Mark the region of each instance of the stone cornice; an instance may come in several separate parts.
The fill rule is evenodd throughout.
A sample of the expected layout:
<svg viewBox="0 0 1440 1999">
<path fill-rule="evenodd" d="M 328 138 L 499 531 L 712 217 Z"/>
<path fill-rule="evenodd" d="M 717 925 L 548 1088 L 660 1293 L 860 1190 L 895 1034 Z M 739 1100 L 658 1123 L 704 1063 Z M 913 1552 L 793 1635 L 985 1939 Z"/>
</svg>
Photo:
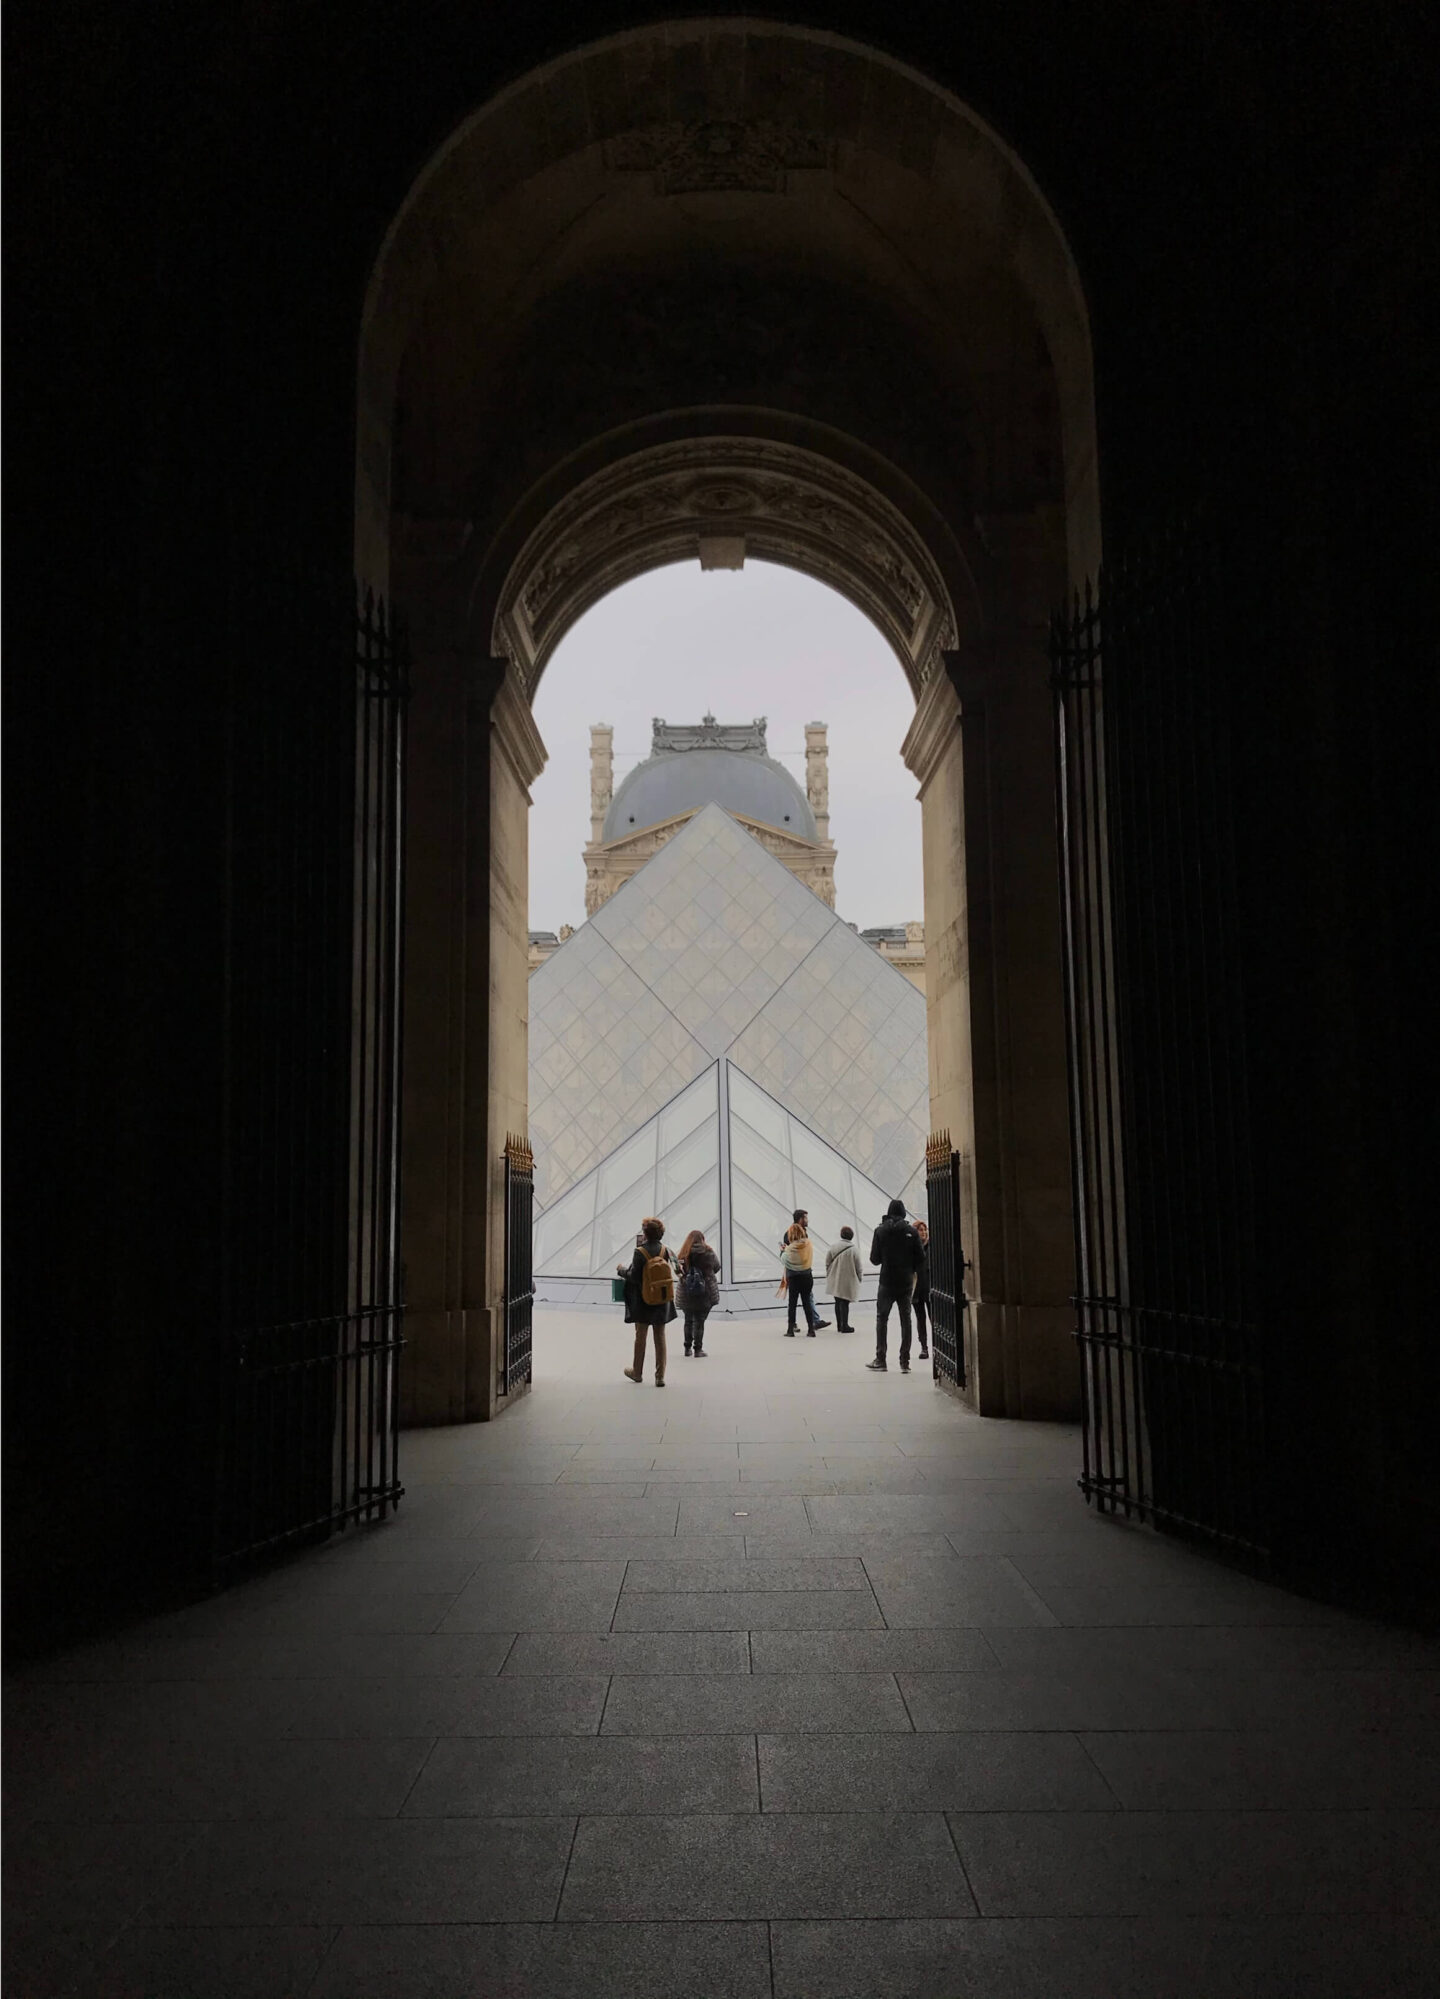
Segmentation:
<svg viewBox="0 0 1440 1999">
<path fill-rule="evenodd" d="M 547 753 L 533 718 L 531 707 L 517 668 L 512 661 L 496 661 L 497 669 L 501 669 L 490 712 L 494 741 L 511 766 L 528 799 L 529 787 L 542 770 L 547 760 Z"/>
<path fill-rule="evenodd" d="M 959 730 L 961 718 L 960 702 L 948 673 L 934 674 L 922 690 L 913 720 L 901 746 L 901 755 L 907 767 L 917 779 L 921 797 Z"/>
</svg>

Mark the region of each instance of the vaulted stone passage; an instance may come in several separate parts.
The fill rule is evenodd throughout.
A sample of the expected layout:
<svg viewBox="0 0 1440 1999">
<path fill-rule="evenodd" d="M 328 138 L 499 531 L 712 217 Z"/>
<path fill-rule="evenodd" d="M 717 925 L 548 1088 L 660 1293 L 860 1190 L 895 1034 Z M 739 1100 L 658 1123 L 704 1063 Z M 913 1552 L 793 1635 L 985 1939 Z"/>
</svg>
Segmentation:
<svg viewBox="0 0 1440 1999">
<path fill-rule="evenodd" d="M 357 412 L 356 565 L 406 604 L 415 634 L 410 897 L 408 940 L 404 1226 L 413 1421 L 491 1415 L 501 1404 L 494 1323 L 502 1284 L 499 1152 L 527 1117 L 526 787 L 544 759 L 527 705 L 558 639 L 600 595 L 661 562 L 781 561 L 840 590 L 870 617 L 899 660 L 895 741 L 909 735 L 924 819 L 928 1123 L 950 1130 L 962 1155 L 962 1224 L 976 1292 L 966 1390 L 989 1413 L 1072 1414 L 1076 1396 L 1069 1299 L 1073 1286 L 1047 635 L 1048 613 L 1099 559 L 1089 326 L 1075 266 L 1055 218 L 1025 167 L 971 110 L 912 70 L 841 38 L 773 23 L 694 21 L 636 31 L 565 56 L 466 119 L 413 183 L 376 262 L 362 320 Z"/>
<path fill-rule="evenodd" d="M 219 3 L 157 35 L 96 7 L 11 8 L 10 427 L 7 968 L 6 1518 L 6 1993 L 825 1999 L 885 1993 L 1424 1995 L 1438 1991 L 1435 1910 L 1434 1612 L 1433 935 L 1433 530 L 1412 496 L 1433 489 L 1433 28 L 1413 3 L 1288 8 L 845 1 L 844 19 L 900 57 L 776 19 L 658 21 L 633 1 Z M 942 584 L 956 632 L 927 679 L 896 682 L 896 732 L 924 799 L 930 1116 L 956 1134 L 974 1302 L 965 1409 L 912 1376 L 862 1374 L 850 1339 L 782 1340 L 744 1319 L 658 1389 L 627 1382 L 596 1318 L 536 1328 L 536 1393 L 505 1407 L 494 1322 L 505 1306 L 502 1141 L 527 1119 L 526 789 L 543 758 L 525 675 L 494 634 L 524 551 L 595 479 L 677 445 L 696 484 L 658 524 L 688 561 L 735 563 L 773 530 L 921 656 L 885 551 Z M 1115 1296 L 1142 1331 L 1143 1443 L 1172 1519 L 1235 1472 L 1215 1412 L 1241 1405 L 1283 1589 L 1084 1507 L 1074 1426 L 1007 1418 L 1063 1413 L 1074 1382 L 1046 619 L 1101 557 L 1091 314 L 1106 481 L 1104 613 L 1074 618 L 1059 680 L 1079 782 L 1107 724 L 1125 752 L 1066 820 L 1079 937 L 1105 936 L 1093 867 L 1119 822 L 1124 1041 L 1154 1051 L 1127 1158 L 1160 1161 L 1123 1213 L 1143 1279 L 1216 1179 L 1253 1242 L 1254 1296 L 1197 1296 L 1203 1339 L 1180 1354 L 1170 1285 Z M 338 1460 L 315 1303 L 365 1245 L 351 1082 L 378 1046 L 363 998 L 384 871 L 358 869 L 346 786 L 383 798 L 399 763 L 355 758 L 354 575 L 409 617 L 403 1255 L 409 1312 L 400 1513 L 215 1594 L 217 1496 L 237 1488 L 225 1384 L 273 1417 L 280 1475 L 307 1533 Z M 863 481 L 882 552 L 730 501 L 736 442 L 805 455 L 826 506 Z M 1136 549 L 1196 501 L 1220 532 L 1161 594 Z M 1244 1054 L 1245 1121 L 1216 1127 L 1212 1001 Z M 259 1394 L 251 1364 L 264 1323 L 288 1335 Z M 1125 711 L 1126 640 L 1149 697 Z M 364 701 L 403 684 L 367 660 Z M 795 1120 L 766 1142 L 799 1169 Z"/>
</svg>

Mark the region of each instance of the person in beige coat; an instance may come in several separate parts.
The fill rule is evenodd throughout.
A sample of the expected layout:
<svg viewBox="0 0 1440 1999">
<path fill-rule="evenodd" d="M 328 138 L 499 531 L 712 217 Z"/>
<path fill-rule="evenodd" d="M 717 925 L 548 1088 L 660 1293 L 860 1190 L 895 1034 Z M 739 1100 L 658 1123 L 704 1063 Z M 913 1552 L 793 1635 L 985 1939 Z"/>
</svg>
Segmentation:
<svg viewBox="0 0 1440 1999">
<path fill-rule="evenodd" d="M 840 1240 L 829 1247 L 826 1256 L 826 1279 L 835 1307 L 836 1328 L 841 1334 L 853 1331 L 849 1319 L 849 1305 L 860 1297 L 862 1268 L 853 1230 L 849 1225 L 842 1227 Z"/>
</svg>

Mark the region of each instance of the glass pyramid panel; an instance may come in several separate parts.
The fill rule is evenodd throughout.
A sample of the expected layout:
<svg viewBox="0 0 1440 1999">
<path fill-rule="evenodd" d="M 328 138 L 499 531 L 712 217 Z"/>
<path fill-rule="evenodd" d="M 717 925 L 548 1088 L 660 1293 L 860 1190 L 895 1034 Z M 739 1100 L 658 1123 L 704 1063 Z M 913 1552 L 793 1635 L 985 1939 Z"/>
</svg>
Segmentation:
<svg viewBox="0 0 1440 1999">
<path fill-rule="evenodd" d="M 597 1214 L 594 1232 L 595 1246 L 593 1261 L 596 1267 L 595 1274 L 608 1274 L 616 1257 L 616 1244 L 625 1251 L 619 1260 L 628 1261 L 643 1219 L 654 1212 L 653 1191 L 654 1174 L 652 1165 L 642 1178 L 624 1190 Z"/>
<path fill-rule="evenodd" d="M 628 1262 L 643 1218 L 658 1213 L 669 1223 L 668 1236 L 676 1241 L 693 1226 L 701 1226 L 715 1243 L 719 1241 L 719 1150 L 718 1075 L 714 1065 L 623 1141 L 562 1196 L 535 1217 L 534 1266 L 538 1277 L 609 1277 L 618 1263 Z"/>
<path fill-rule="evenodd" d="M 773 1246 L 767 1247 L 758 1242 L 735 1222 L 733 1226 L 733 1281 L 740 1283 L 770 1280 L 778 1285 L 780 1273 L 778 1254 Z"/>
<path fill-rule="evenodd" d="M 656 1213 L 668 1220 L 669 1212 L 678 1198 L 687 1193 L 709 1167 L 718 1168 L 718 1115 L 713 1113 L 705 1123 L 660 1158 L 656 1182 Z"/>
<path fill-rule="evenodd" d="M 535 1220 L 533 1250 L 536 1267 L 551 1275 L 579 1276 L 588 1275 L 590 1260 L 590 1238 L 594 1212 L 595 1176 L 591 1176 Z"/>
<path fill-rule="evenodd" d="M 868 1250 L 869 1234 L 884 1214 L 891 1196 L 731 1065 L 729 1075 L 733 1266 L 737 1281 L 779 1274 L 778 1249 L 763 1246 L 780 1240 L 796 1208 L 806 1208 L 818 1267 L 843 1226 L 849 1224 Z M 782 1138 L 779 1147 L 759 1135 L 749 1118 L 763 1119 L 769 1132 Z M 914 1166 L 894 1184 L 914 1179 Z"/>
<path fill-rule="evenodd" d="M 732 1117 L 738 1115 L 771 1146 L 783 1154 L 787 1151 L 787 1120 L 782 1107 L 731 1064 L 728 1081 Z"/>
<path fill-rule="evenodd" d="M 658 1118 L 646 1123 L 601 1164 L 598 1175 L 597 1202 L 601 1208 L 608 1207 L 616 1198 L 630 1191 L 642 1178 L 653 1177 L 658 1129 Z"/>
<path fill-rule="evenodd" d="M 659 1149 L 663 1153 L 682 1143 L 705 1119 L 716 1112 L 716 1098 L 713 1069 L 706 1072 L 661 1112 L 659 1122 Z"/>
</svg>

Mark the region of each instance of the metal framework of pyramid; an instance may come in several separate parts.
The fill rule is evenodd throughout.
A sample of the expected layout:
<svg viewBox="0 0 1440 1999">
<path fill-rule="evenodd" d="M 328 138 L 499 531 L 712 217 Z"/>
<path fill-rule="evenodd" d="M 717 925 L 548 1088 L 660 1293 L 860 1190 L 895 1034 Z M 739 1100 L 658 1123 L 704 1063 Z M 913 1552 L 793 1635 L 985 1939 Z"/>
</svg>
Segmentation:
<svg viewBox="0 0 1440 1999">
<path fill-rule="evenodd" d="M 778 1240 L 796 1207 L 806 1207 L 822 1250 L 847 1220 L 863 1237 L 894 1194 L 914 1208 L 922 1198 L 928 1110 L 925 1003 L 922 995 L 717 805 L 706 806 L 530 978 L 530 1132 L 536 1155 L 536 1276 L 564 1279 L 606 1278 L 628 1254 L 643 1215 L 661 1214 L 674 1241 L 696 1226 L 719 1248 L 725 1283 L 774 1282 Z"/>
</svg>

